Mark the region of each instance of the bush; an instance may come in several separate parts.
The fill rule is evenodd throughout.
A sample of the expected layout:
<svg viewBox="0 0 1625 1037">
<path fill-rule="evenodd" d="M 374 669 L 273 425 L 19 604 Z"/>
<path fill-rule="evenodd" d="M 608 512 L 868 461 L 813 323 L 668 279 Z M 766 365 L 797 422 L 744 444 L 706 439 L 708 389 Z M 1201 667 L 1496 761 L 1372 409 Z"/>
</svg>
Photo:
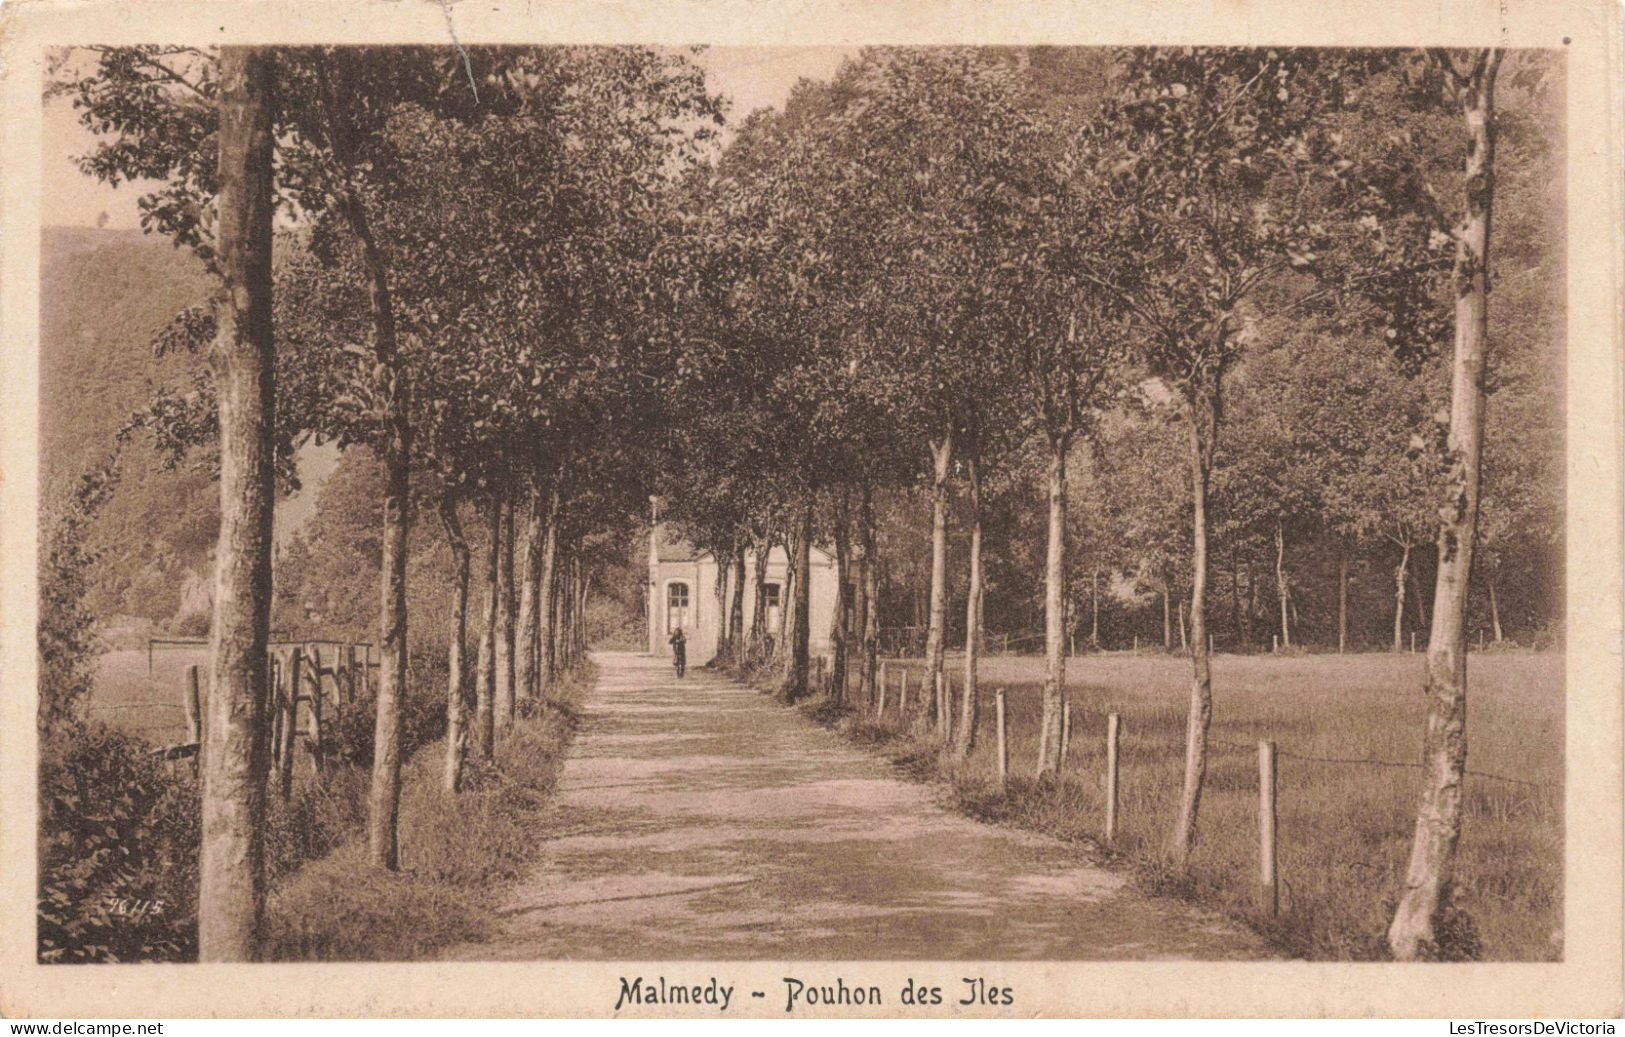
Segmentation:
<svg viewBox="0 0 1625 1037">
<path fill-rule="evenodd" d="M 401 757 L 406 758 L 419 748 L 443 737 L 446 728 L 445 659 L 416 653 L 409 660 L 406 697 L 402 707 Z M 376 715 L 376 694 L 370 690 L 367 694 L 357 696 L 332 711 L 331 718 L 324 716 L 324 750 L 328 759 L 366 769 L 372 765 Z"/>
<path fill-rule="evenodd" d="M 198 785 L 188 770 L 173 776 L 140 739 L 100 726 L 61 728 L 42 742 L 39 791 L 41 803 L 39 851 L 38 953 L 41 963 L 169 961 L 195 959 L 197 863 L 200 832 Z"/>
<path fill-rule="evenodd" d="M 98 555 L 87 546 L 87 529 L 118 483 L 118 454 L 83 475 L 70 498 L 42 516 L 42 539 L 39 578 L 39 619 L 36 633 L 39 664 L 38 724 L 41 735 L 74 722 L 94 680 L 100 643 L 95 618 L 85 603 Z"/>
</svg>

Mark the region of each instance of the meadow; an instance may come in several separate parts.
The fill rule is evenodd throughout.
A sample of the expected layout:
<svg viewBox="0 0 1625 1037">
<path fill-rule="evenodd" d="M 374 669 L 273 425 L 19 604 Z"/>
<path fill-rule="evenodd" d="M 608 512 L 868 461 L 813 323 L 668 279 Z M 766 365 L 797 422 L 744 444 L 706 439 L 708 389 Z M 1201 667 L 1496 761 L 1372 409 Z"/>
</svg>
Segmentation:
<svg viewBox="0 0 1625 1037">
<path fill-rule="evenodd" d="M 1420 655 L 1216 656 L 1209 770 L 1189 874 L 1177 876 L 1160 863 L 1160 848 L 1172 824 L 1181 784 L 1189 663 L 1184 657 L 1113 654 L 1073 658 L 1066 674 L 1074 724 L 1070 751 L 1059 781 L 1034 782 L 1043 660 L 1030 656 L 992 656 L 982 666 L 979 740 L 969 760 L 960 764 L 940 755 L 920 713 L 921 660 L 890 660 L 891 688 L 883 721 L 875 723 L 871 706 L 851 728 L 853 736 L 881 743 L 919 774 L 949 780 L 960 809 L 981 819 L 1098 843 L 1103 827 L 1106 717 L 1121 715 L 1119 829 L 1110 852 L 1133 866 L 1140 880 L 1156 892 L 1195 899 L 1249 922 L 1290 954 L 1313 959 L 1360 960 L 1383 958 L 1382 938 L 1405 864 L 1419 790 L 1423 703 Z M 1477 653 L 1470 660 L 1469 760 L 1454 907 L 1441 937 L 1440 955 L 1495 960 L 1559 960 L 1562 956 L 1564 680 L 1561 654 Z M 1258 742 L 1277 742 L 1280 913 L 1269 917 L 1258 909 Z M 993 689 L 1006 689 L 1010 780 L 1002 793 L 996 783 Z M 911 670 L 911 718 L 899 725 L 897 686 L 900 669 Z"/>
<path fill-rule="evenodd" d="M 187 667 L 195 664 L 207 668 L 207 647 L 180 646 L 167 648 L 160 646 L 153 653 L 149 675 L 147 649 L 117 649 L 106 652 L 100 657 L 96 680 L 86 706 L 88 717 L 114 728 L 140 736 L 159 746 L 178 743 L 186 739 L 186 723 L 182 694 Z"/>
<path fill-rule="evenodd" d="M 1172 822 L 1181 782 L 1189 663 L 1182 656 L 1090 654 L 1068 660 L 1068 691 L 1074 716 L 1070 752 L 1058 782 L 1033 782 L 1043 660 L 1035 656 L 995 655 L 983 659 L 979 742 L 962 765 L 940 756 L 920 713 L 921 659 L 891 659 L 886 717 L 877 725 L 868 709 L 852 727 L 853 736 L 878 743 L 921 776 L 948 780 L 959 808 L 981 819 L 1098 844 L 1103 826 L 1106 716 L 1115 711 L 1122 719 L 1118 834 L 1110 850 L 1155 892 L 1191 898 L 1248 922 L 1293 955 L 1322 960 L 1381 959 L 1382 937 L 1404 867 L 1419 788 L 1422 721 L 1421 656 L 1406 654 L 1260 656 L 1221 654 L 1214 657 L 1214 722 L 1198 838 L 1188 875 L 1176 875 L 1160 864 L 1160 847 Z M 1564 680 L 1562 654 L 1491 652 L 1470 657 L 1469 760 L 1456 906 L 1443 954 L 1494 960 L 1552 961 L 1562 958 Z M 150 680 L 145 651 L 108 652 L 89 708 L 95 718 L 164 744 L 183 734 L 179 692 L 186 665 L 203 659 L 201 651 L 157 651 Z M 1257 741 L 1278 743 L 1280 914 L 1270 918 L 1257 910 Z M 1010 780 L 1003 793 L 996 786 L 993 689 L 1006 689 Z M 902 669 L 911 670 L 911 721 L 899 725 L 897 685 Z"/>
</svg>

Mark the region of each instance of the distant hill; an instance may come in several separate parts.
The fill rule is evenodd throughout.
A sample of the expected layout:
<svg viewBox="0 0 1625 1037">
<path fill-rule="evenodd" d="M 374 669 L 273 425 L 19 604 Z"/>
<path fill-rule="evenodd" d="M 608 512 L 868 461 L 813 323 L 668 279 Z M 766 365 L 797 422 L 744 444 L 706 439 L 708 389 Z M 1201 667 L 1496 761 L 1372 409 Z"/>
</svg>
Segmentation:
<svg viewBox="0 0 1625 1037">
<path fill-rule="evenodd" d="M 194 257 L 139 231 L 47 227 L 42 234 L 40 319 L 42 468 L 45 488 L 73 478 L 106 452 L 117 429 L 148 399 L 154 386 L 178 382 L 203 358 L 181 357 L 154 358 L 150 339 L 180 310 L 205 299 L 209 290 L 207 275 Z"/>
<path fill-rule="evenodd" d="M 162 240 L 136 231 L 53 227 L 42 232 L 40 317 L 41 501 L 47 508 L 111 450 L 116 432 L 159 386 L 186 381 L 203 356 L 154 357 L 150 344 L 154 334 L 182 309 L 207 299 L 209 280 L 197 259 Z M 135 443 L 126 451 L 122 482 L 94 528 L 92 541 L 104 554 L 94 578 L 89 605 L 100 616 L 130 615 L 162 622 L 175 619 L 184 587 L 202 573 L 217 532 L 217 491 L 211 478 L 189 471 L 163 472 L 148 443 Z"/>
</svg>

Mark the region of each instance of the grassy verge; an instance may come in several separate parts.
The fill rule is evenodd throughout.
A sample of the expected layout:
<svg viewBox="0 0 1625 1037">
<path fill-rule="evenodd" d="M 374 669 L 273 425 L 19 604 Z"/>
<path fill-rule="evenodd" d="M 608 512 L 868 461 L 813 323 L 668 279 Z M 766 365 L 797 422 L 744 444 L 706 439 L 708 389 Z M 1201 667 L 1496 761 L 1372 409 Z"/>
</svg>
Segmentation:
<svg viewBox="0 0 1625 1037">
<path fill-rule="evenodd" d="M 470 766 L 466 790 L 453 797 L 440 786 L 444 744 L 431 744 L 405 763 L 399 825 L 401 871 L 384 873 L 366 865 L 364 839 L 358 833 L 328 855 L 301 868 L 274 887 L 267 913 L 268 957 L 278 960 L 356 960 L 391 961 L 419 959 L 453 943 L 480 939 L 492 930 L 497 902 L 506 887 L 526 874 L 538 850 L 534 821 L 552 791 L 576 725 L 575 705 L 593 684 L 595 671 L 589 663 L 549 690 L 549 702 L 534 715 L 518 719 L 511 734 L 499 743 L 495 766 Z"/>
<path fill-rule="evenodd" d="M 1119 835 L 1110 855 L 1133 868 L 1138 883 L 1149 892 L 1193 899 L 1247 923 L 1289 954 L 1319 960 L 1369 960 L 1384 957 L 1382 940 L 1407 854 L 1420 778 L 1417 770 L 1344 761 L 1382 760 L 1404 764 L 1419 759 L 1422 710 L 1417 657 L 1369 655 L 1272 658 L 1220 656 L 1215 665 L 1215 720 L 1198 840 L 1187 873 L 1166 869 L 1159 851 L 1175 813 L 1181 780 L 1188 662 L 1180 658 L 1088 657 L 1072 660 L 1068 678 L 1075 730 L 1065 772 L 1056 780 L 1032 781 L 1039 719 L 1039 660 L 996 656 L 984 669 L 978 745 L 966 762 L 943 754 L 918 711 L 922 666 L 917 660 L 890 663 L 893 684 L 885 716 L 877 721 L 871 707 L 858 714 L 822 699 L 800 704 L 811 717 L 879 750 L 916 779 L 946 782 L 959 809 L 971 817 L 1097 845 L 1104 813 L 1105 717 L 1112 711 L 1123 716 Z M 1516 779 L 1469 775 L 1454 904 L 1438 954 L 1443 957 L 1542 961 L 1562 958 L 1562 672 L 1560 655 L 1498 655 L 1473 661 L 1472 770 Z M 1279 744 L 1279 859 L 1282 911 L 1272 918 L 1257 910 L 1257 741 L 1268 737 Z M 993 728 L 993 688 L 1006 688 L 1011 781 L 997 788 Z M 898 669 L 911 668 L 911 717 L 897 718 Z"/>
</svg>

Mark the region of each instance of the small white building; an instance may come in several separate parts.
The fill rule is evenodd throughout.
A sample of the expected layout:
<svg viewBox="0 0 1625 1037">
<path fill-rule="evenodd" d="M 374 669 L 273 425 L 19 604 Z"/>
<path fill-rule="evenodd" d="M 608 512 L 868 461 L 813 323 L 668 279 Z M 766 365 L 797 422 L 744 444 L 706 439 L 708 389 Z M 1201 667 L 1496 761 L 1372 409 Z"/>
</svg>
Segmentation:
<svg viewBox="0 0 1625 1037">
<path fill-rule="evenodd" d="M 724 616 L 732 604 L 731 563 L 721 572 L 712 552 L 698 550 L 664 523 L 656 522 L 650 532 L 647 596 L 648 649 L 652 655 L 670 656 L 668 638 L 680 626 L 686 634 L 688 663 L 694 666 L 704 665 L 715 657 L 721 638 Z M 813 655 L 827 654 L 830 649 L 837 593 L 836 567 L 833 555 L 815 546 L 810 549 L 810 650 Z M 785 601 L 787 553 L 777 546 L 769 553 L 764 579 L 767 631 L 777 638 Z M 754 624 L 753 607 L 756 562 L 754 552 L 746 552 L 743 608 L 745 633 L 748 637 Z"/>
</svg>

